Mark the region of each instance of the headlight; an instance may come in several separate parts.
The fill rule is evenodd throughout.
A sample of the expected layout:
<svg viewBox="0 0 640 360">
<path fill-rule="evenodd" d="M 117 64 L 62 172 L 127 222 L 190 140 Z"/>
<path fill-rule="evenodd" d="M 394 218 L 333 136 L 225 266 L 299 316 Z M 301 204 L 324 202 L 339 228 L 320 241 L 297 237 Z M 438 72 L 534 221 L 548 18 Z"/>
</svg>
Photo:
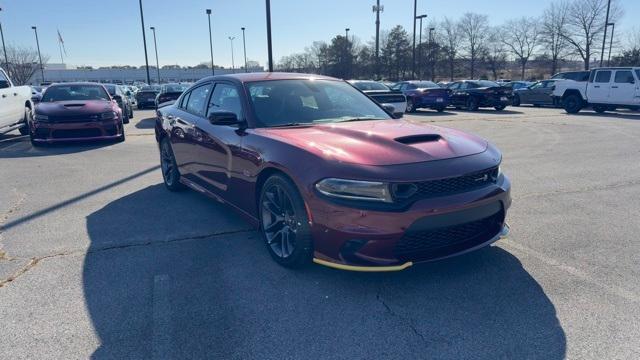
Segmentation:
<svg viewBox="0 0 640 360">
<path fill-rule="evenodd" d="M 379 182 L 362 181 L 330 178 L 319 181 L 315 186 L 317 190 L 321 193 L 328 196 L 339 198 L 357 200 L 388 202 L 392 202 L 388 184 Z"/>
<path fill-rule="evenodd" d="M 40 121 L 45 122 L 49 120 L 48 116 L 46 115 L 35 114 L 34 118 L 36 121 Z"/>
<path fill-rule="evenodd" d="M 117 116 L 116 112 L 110 111 L 109 112 L 105 112 L 101 114 L 100 118 L 103 120 L 106 120 L 113 119 Z"/>
</svg>

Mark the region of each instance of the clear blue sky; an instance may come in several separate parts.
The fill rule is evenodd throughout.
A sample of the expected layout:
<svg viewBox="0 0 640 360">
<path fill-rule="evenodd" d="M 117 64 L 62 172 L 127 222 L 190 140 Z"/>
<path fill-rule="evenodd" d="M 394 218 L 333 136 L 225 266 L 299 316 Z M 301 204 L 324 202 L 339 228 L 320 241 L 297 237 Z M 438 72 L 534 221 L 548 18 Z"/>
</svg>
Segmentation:
<svg viewBox="0 0 640 360">
<path fill-rule="evenodd" d="M 60 62 L 56 32 L 58 28 L 64 39 L 68 55 L 64 62 L 76 65 L 144 65 L 138 0 L 0 0 L 0 18 L 7 43 L 35 47 L 34 34 L 30 27 L 37 25 L 42 53 L 49 54 L 51 62 Z M 265 6 L 263 0 L 143 0 L 146 27 L 155 26 L 157 30 L 160 64 L 194 65 L 209 59 L 207 20 L 204 9 L 211 8 L 214 37 L 214 63 L 226 66 L 231 65 L 230 35 L 234 37 L 236 67 L 242 62 L 242 26 L 247 28 L 247 57 L 266 65 L 267 54 L 266 43 Z M 351 34 L 366 42 L 375 35 L 375 18 L 371 8 L 375 0 L 272 0 L 272 25 L 274 58 L 276 62 L 281 56 L 301 51 L 315 40 L 328 40 L 337 34 L 343 34 L 345 27 L 351 28 Z M 466 11 L 488 14 L 492 24 L 499 24 L 510 18 L 540 15 L 551 0 L 418 0 L 418 13 L 427 13 L 430 19 L 456 18 Z M 412 25 L 413 0 L 381 0 L 385 10 L 381 15 L 381 29 L 388 29 L 399 24 L 410 30 Z M 640 25 L 636 15 L 640 13 L 640 0 L 618 0 L 626 15 L 616 27 L 616 33 Z M 155 62 L 151 31 L 146 32 L 151 65 Z"/>
</svg>

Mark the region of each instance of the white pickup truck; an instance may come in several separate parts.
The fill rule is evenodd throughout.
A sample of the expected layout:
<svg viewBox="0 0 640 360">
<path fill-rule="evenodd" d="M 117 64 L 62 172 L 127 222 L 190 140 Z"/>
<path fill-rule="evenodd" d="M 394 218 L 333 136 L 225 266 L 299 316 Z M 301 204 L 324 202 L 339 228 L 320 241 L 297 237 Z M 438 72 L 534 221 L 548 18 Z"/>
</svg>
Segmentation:
<svg viewBox="0 0 640 360">
<path fill-rule="evenodd" d="M 18 129 L 23 136 L 29 133 L 28 124 L 29 119 L 32 114 L 33 105 L 31 101 L 31 90 L 29 86 L 14 86 L 4 70 L 0 68 L 0 135 L 13 130 Z"/>
<path fill-rule="evenodd" d="M 610 67 L 591 70 L 588 81 L 584 82 L 580 82 L 571 80 L 556 81 L 552 96 L 556 100 L 560 100 L 567 113 L 575 114 L 585 107 L 590 106 L 597 112 L 600 113 L 617 108 L 625 108 L 636 109 L 640 108 L 640 67 Z"/>
</svg>

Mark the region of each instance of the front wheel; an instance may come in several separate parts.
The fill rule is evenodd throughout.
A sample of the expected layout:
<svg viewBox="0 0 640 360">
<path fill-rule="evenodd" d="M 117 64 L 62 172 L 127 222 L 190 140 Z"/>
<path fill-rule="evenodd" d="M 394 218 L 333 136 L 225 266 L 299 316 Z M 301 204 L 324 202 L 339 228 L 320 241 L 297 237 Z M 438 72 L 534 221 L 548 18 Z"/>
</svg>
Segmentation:
<svg viewBox="0 0 640 360">
<path fill-rule="evenodd" d="M 441 106 L 440 107 L 436 107 L 435 110 L 440 113 L 444 111 L 445 108 Z"/>
<path fill-rule="evenodd" d="M 517 107 L 521 105 L 521 100 L 519 95 L 515 95 L 512 100 L 512 105 Z"/>
<path fill-rule="evenodd" d="M 474 111 L 478 110 L 479 106 L 479 103 L 477 98 L 473 98 L 468 99 L 467 103 L 467 107 L 466 105 L 468 111 Z"/>
<path fill-rule="evenodd" d="M 579 112 L 582 108 L 583 104 L 582 100 L 578 95 L 572 94 L 563 99 L 563 103 L 565 111 L 570 114 L 575 114 Z"/>
<path fill-rule="evenodd" d="M 168 139 L 166 137 L 161 140 L 160 145 L 160 151 L 161 169 L 164 183 L 167 188 L 171 191 L 178 191 L 183 189 L 184 185 L 179 181 L 180 175 L 175 158 L 171 145 Z"/>
<path fill-rule="evenodd" d="M 280 265 L 291 268 L 300 268 L 311 262 L 313 251 L 311 232 L 305 205 L 296 187 L 291 180 L 281 175 L 274 175 L 267 179 L 262 188 L 259 201 L 260 230 L 271 257 Z"/>
<path fill-rule="evenodd" d="M 411 98 L 407 98 L 407 102 L 406 111 L 408 113 L 414 113 L 416 110 L 414 100 Z"/>
<path fill-rule="evenodd" d="M 596 113 L 600 113 L 600 114 L 605 112 L 606 110 L 607 112 L 607 107 L 603 105 L 593 105 L 593 109 Z"/>
</svg>

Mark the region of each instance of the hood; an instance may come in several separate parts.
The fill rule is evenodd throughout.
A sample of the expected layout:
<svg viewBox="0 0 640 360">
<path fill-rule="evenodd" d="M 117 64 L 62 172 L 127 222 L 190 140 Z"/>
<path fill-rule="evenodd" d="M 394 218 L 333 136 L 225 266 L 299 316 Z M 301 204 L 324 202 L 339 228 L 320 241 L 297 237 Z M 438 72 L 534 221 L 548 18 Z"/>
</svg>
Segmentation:
<svg viewBox="0 0 640 360">
<path fill-rule="evenodd" d="M 281 128 L 263 128 L 255 130 L 256 134 L 271 137 L 295 146 L 325 158 L 343 162 L 366 165 L 395 165 L 447 159 L 471 155 L 483 152 L 487 149 L 487 142 L 479 137 L 456 130 L 405 120 L 375 120 Z"/>
<path fill-rule="evenodd" d="M 71 101 L 49 102 L 41 102 L 36 105 L 35 111 L 37 114 L 58 116 L 73 115 L 77 115 L 96 114 L 112 110 L 113 103 L 111 101 L 103 100 L 89 100 L 87 101 Z"/>
</svg>

